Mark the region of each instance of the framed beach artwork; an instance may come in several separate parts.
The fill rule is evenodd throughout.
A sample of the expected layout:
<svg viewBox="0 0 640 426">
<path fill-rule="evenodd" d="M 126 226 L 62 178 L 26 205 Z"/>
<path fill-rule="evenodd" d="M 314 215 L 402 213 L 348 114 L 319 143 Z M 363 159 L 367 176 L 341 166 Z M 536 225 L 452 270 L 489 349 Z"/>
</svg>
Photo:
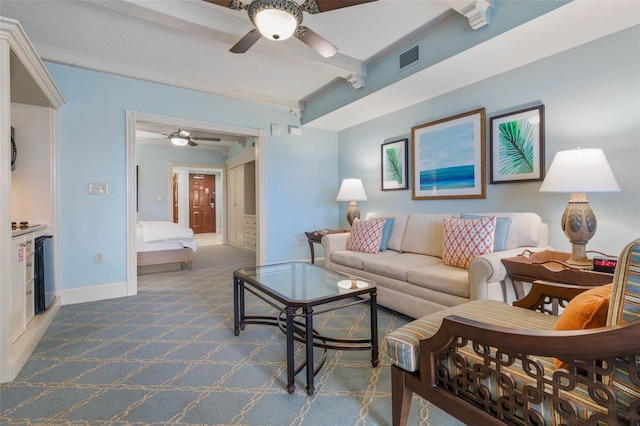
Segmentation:
<svg viewBox="0 0 640 426">
<path fill-rule="evenodd" d="M 408 189 L 408 139 L 404 139 L 381 144 L 381 188 L 383 191 Z"/>
<path fill-rule="evenodd" d="M 492 117 L 490 121 L 490 183 L 526 182 L 543 180 L 544 176 L 544 105 L 533 107 Z"/>
<path fill-rule="evenodd" d="M 413 127 L 412 133 L 412 200 L 471 198 L 485 198 L 485 109 L 481 108 L 472 111 Z"/>
</svg>

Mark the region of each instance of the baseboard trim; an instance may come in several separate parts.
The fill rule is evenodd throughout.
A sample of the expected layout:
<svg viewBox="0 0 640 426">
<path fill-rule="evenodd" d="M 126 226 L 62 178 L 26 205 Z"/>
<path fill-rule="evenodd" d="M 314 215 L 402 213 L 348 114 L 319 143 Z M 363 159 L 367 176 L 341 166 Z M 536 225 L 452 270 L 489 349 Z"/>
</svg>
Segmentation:
<svg viewBox="0 0 640 426">
<path fill-rule="evenodd" d="M 126 282 L 115 282 L 101 285 L 68 289 L 63 289 L 61 292 L 61 304 L 66 305 L 75 304 L 122 297 L 127 296 L 127 286 Z"/>
</svg>

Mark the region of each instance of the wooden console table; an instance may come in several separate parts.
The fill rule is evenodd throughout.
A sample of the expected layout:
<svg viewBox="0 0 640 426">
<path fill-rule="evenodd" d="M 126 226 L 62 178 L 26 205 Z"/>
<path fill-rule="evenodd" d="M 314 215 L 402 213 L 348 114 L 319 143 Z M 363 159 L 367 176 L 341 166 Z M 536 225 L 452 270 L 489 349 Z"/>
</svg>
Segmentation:
<svg viewBox="0 0 640 426">
<path fill-rule="evenodd" d="M 315 263 L 315 259 L 314 244 L 321 244 L 322 236 L 329 234 L 351 232 L 348 230 L 337 230 L 323 229 L 323 230 L 304 232 L 307 237 L 311 255 L 311 264 Z"/>
</svg>

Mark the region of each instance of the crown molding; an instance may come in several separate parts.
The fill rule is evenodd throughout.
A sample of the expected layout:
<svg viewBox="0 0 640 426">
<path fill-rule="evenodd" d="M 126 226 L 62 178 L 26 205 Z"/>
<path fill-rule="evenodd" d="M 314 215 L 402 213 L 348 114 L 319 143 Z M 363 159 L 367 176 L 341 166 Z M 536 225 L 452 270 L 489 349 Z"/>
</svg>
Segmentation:
<svg viewBox="0 0 640 426">
<path fill-rule="evenodd" d="M 46 46 L 37 44 L 35 45 L 43 60 L 78 67 L 110 74 L 178 87 L 263 104 L 273 107 L 293 111 L 300 111 L 299 102 L 291 99 L 270 97 L 257 93 L 195 80 L 179 76 L 170 75 L 146 68 L 120 62 Z"/>
<path fill-rule="evenodd" d="M 22 27 L 18 21 L 2 17 L 0 17 L 0 39 L 7 40 L 11 48 L 11 53 L 16 56 L 22 66 L 33 80 L 37 87 L 47 99 L 49 105 L 41 105 L 58 109 L 64 105 L 65 101 L 61 93 L 56 86 L 54 81 L 42 62 L 34 46 L 27 37 Z M 27 76 L 16 76 L 24 78 Z M 12 67 L 17 65 L 19 64 L 13 64 Z"/>
<path fill-rule="evenodd" d="M 469 23 L 473 30 L 476 30 L 490 24 L 491 16 L 493 9 L 493 0 L 473 0 L 469 1 L 453 0 L 447 0 L 446 2 L 450 7 L 466 17 L 468 19 Z"/>
</svg>

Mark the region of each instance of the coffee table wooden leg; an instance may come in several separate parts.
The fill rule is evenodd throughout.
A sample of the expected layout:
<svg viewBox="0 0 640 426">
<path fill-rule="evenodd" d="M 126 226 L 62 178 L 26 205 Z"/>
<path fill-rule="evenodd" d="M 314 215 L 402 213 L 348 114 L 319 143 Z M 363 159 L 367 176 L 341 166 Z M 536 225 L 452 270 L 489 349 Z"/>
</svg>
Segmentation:
<svg viewBox="0 0 640 426">
<path fill-rule="evenodd" d="M 313 357 L 314 353 L 313 338 L 313 309 L 308 307 L 305 311 L 305 337 L 306 341 L 305 345 L 306 353 L 306 363 L 307 385 L 307 392 L 310 397 L 313 394 L 315 389 L 314 384 L 314 362 Z"/>
<path fill-rule="evenodd" d="M 294 347 L 294 318 L 295 308 L 291 307 L 285 307 L 286 317 L 286 341 L 287 363 L 287 390 L 290 395 L 295 392 L 295 382 Z"/>
<path fill-rule="evenodd" d="M 372 359 L 372 363 L 373 367 L 377 366 L 379 362 L 378 336 L 377 315 L 377 296 L 375 290 L 370 297 L 370 308 L 371 330 Z"/>
</svg>

